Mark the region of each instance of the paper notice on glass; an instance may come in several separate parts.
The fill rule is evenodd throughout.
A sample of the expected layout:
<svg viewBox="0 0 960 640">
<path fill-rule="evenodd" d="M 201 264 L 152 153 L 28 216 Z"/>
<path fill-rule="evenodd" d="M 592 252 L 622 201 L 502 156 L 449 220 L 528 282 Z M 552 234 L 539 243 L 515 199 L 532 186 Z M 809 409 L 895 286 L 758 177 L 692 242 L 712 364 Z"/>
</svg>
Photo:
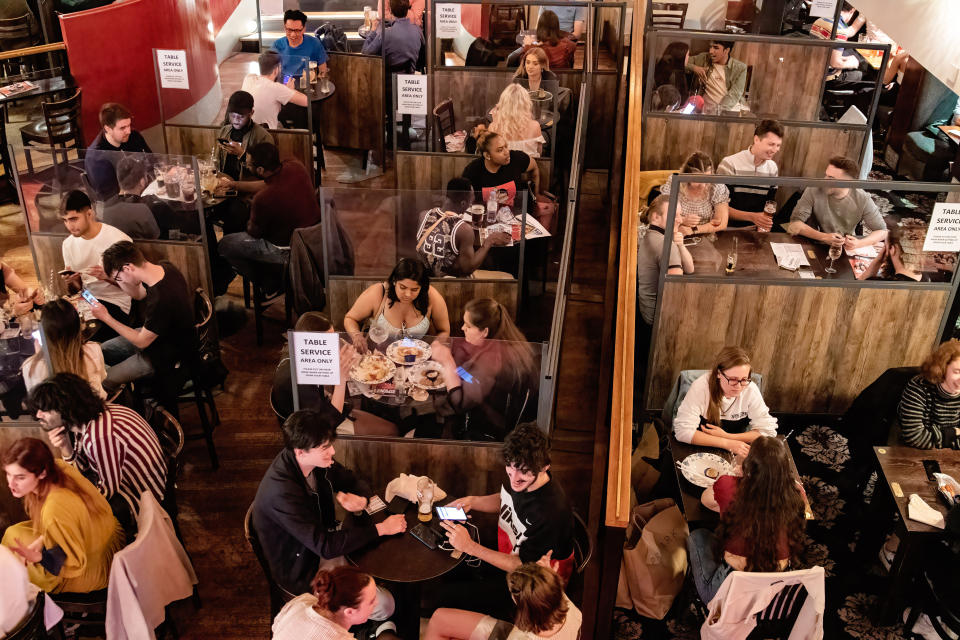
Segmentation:
<svg viewBox="0 0 960 640">
<path fill-rule="evenodd" d="M 960 251 L 960 203 L 934 203 L 934 208 L 924 241 L 923 252 L 951 252 Z"/>
<path fill-rule="evenodd" d="M 413 75 L 397 74 L 397 110 L 398 114 L 427 115 L 427 75 Z"/>
<path fill-rule="evenodd" d="M 289 332 L 294 348 L 297 384 L 336 385 L 340 383 L 340 366 L 339 335 L 335 333 L 301 332 Z"/>
<path fill-rule="evenodd" d="M 770 246 L 777 260 L 778 266 L 784 266 L 791 270 L 795 270 L 801 266 L 811 266 L 804 252 L 802 245 L 791 243 L 775 243 L 771 242 Z"/>
<path fill-rule="evenodd" d="M 461 26 L 461 4 L 436 4 L 437 22 L 437 31 L 436 36 L 439 38 L 454 38 L 459 34 Z"/>
<path fill-rule="evenodd" d="M 815 17 L 821 17 L 828 18 L 832 20 L 835 16 L 837 0 L 813 0 L 809 10 L 809 15 Z"/>
<path fill-rule="evenodd" d="M 186 55 L 185 50 L 156 50 L 157 62 L 160 78 L 160 83 L 162 88 L 180 89 L 190 89 L 189 84 Z"/>
</svg>

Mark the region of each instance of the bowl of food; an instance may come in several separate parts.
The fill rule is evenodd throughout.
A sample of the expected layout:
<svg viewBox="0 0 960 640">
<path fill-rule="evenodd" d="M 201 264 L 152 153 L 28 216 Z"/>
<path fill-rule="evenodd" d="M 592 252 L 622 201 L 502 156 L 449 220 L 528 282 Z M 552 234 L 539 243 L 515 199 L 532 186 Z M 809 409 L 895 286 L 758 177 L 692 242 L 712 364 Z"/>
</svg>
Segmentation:
<svg viewBox="0 0 960 640">
<path fill-rule="evenodd" d="M 431 356 L 431 349 L 429 345 L 422 340 L 409 338 L 403 338 L 390 344 L 386 349 L 386 356 L 396 364 L 407 365 L 414 365 L 425 361 Z"/>
<path fill-rule="evenodd" d="M 428 391 L 441 389 L 445 387 L 445 381 L 443 375 L 443 369 L 441 365 L 434 361 L 425 361 L 411 368 L 407 376 L 407 380 L 416 388 Z"/>
<path fill-rule="evenodd" d="M 719 455 L 705 452 L 699 452 L 688 455 L 682 462 L 678 462 L 678 466 L 683 476 L 694 485 L 705 488 L 710 487 L 722 475 L 729 474 L 731 469 L 730 463 Z"/>
<path fill-rule="evenodd" d="M 397 366 L 381 353 L 368 353 L 361 358 L 350 370 L 349 375 L 352 380 L 363 384 L 372 385 L 382 383 L 389 380 L 393 377 Z"/>
</svg>

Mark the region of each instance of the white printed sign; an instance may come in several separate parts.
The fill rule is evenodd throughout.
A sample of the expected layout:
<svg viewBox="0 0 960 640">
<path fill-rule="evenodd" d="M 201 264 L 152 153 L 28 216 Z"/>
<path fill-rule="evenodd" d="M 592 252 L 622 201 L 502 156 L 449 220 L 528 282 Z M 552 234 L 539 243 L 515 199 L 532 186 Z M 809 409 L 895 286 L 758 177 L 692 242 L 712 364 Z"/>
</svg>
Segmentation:
<svg viewBox="0 0 960 640">
<path fill-rule="evenodd" d="M 459 34 L 461 22 L 461 4 L 436 4 L 437 18 L 437 38 L 454 38 Z"/>
<path fill-rule="evenodd" d="M 834 18 L 836 10 L 836 4 L 837 0 L 813 0 L 809 10 L 809 15 L 815 17 L 822 17 L 832 19 Z"/>
<path fill-rule="evenodd" d="M 927 231 L 922 251 L 946 251 L 951 252 L 960 251 L 960 204 L 952 203 L 935 203 L 933 213 Z"/>
<path fill-rule="evenodd" d="M 156 50 L 158 67 L 160 75 L 160 83 L 162 88 L 181 89 L 189 89 L 188 71 L 187 67 L 186 54 L 185 50 Z"/>
<path fill-rule="evenodd" d="M 335 333 L 289 332 L 293 337 L 297 384 L 336 385 L 340 383 L 340 366 L 339 335 Z"/>
<path fill-rule="evenodd" d="M 428 114 L 427 103 L 427 75 L 397 75 L 397 110 L 399 114 L 424 115 Z"/>
</svg>

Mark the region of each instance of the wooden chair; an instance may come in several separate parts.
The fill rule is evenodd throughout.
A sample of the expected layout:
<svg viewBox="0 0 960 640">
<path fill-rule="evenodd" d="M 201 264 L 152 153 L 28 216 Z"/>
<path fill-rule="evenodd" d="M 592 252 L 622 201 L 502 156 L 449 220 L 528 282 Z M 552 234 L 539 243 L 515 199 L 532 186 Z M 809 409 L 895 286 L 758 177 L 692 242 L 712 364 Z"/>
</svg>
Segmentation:
<svg viewBox="0 0 960 640">
<path fill-rule="evenodd" d="M 19 17 L 7 19 L 0 19 L 0 51 L 11 51 L 41 44 L 42 36 L 38 25 L 32 14 L 28 13 Z M 21 75 L 22 65 L 30 66 L 29 58 L 13 58 L 0 63 L 0 75 L 7 77 Z"/>
<path fill-rule="evenodd" d="M 176 498 L 176 483 L 180 468 L 180 455 L 184 446 L 185 438 L 183 430 L 179 422 L 167 411 L 154 400 L 146 401 L 144 415 L 157 437 L 167 463 L 167 475 L 165 483 L 163 501 L 161 505 L 171 518 L 177 538 L 184 542 L 178 524 L 178 504 Z"/>
<path fill-rule="evenodd" d="M 84 145 L 80 121 L 82 90 L 78 89 L 74 95 L 62 101 L 42 103 L 43 118 L 32 121 L 19 129 L 25 150 L 29 173 L 33 174 L 34 170 L 30 151 L 34 150 L 52 153 L 54 167 L 58 166 L 58 155 L 63 154 L 63 164 L 68 165 L 67 159 L 68 153 L 71 149 L 79 152 Z M 73 141 L 73 147 L 66 146 L 69 141 Z M 36 143 L 43 146 L 34 146 L 30 143 Z"/>
<path fill-rule="evenodd" d="M 214 427 L 220 424 L 219 414 L 215 402 L 212 388 L 204 383 L 198 369 L 202 367 L 202 353 L 198 353 L 194 363 L 186 373 L 186 380 L 176 399 L 177 404 L 188 402 L 195 402 L 201 424 L 201 432 L 188 434 L 185 438 L 192 440 L 204 438 L 213 469 L 219 468 L 218 457 L 212 435 Z M 195 293 L 195 324 L 199 345 L 204 345 L 209 341 L 215 339 L 212 333 L 211 323 L 214 313 L 213 306 L 208 295 L 202 288 L 196 288 Z"/>
<path fill-rule="evenodd" d="M 658 2 L 650 2 L 650 27 L 657 29 L 683 29 L 685 18 L 689 5 L 688 3 Z"/>
<path fill-rule="evenodd" d="M 432 112 L 434 119 L 435 128 L 437 132 L 437 141 L 441 151 L 446 151 L 445 136 L 454 133 L 456 129 L 455 115 L 452 98 L 447 98 L 437 105 Z"/>
<path fill-rule="evenodd" d="M 270 619 L 273 620 L 286 603 L 296 596 L 275 582 L 270 571 L 269 565 L 265 557 L 256 531 L 253 526 L 252 519 L 253 504 L 252 503 L 245 514 L 244 525 L 244 535 L 255 555 L 268 582 L 270 602 Z"/>
</svg>

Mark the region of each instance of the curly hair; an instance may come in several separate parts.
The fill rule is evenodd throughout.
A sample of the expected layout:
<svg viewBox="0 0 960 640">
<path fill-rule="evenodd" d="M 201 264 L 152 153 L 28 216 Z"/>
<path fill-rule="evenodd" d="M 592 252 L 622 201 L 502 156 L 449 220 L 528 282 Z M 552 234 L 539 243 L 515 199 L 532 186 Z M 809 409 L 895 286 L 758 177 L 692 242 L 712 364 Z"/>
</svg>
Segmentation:
<svg viewBox="0 0 960 640">
<path fill-rule="evenodd" d="M 518 84 L 510 84 L 502 92 L 495 108 L 492 121 L 490 125 L 490 130 L 501 134 L 508 141 L 518 141 L 526 138 L 526 131 L 533 120 L 533 104 L 527 90 Z"/>
<path fill-rule="evenodd" d="M 521 471 L 538 474 L 550 464 L 549 445 L 548 437 L 534 424 L 522 424 L 508 434 L 504 440 L 502 454 L 505 465 L 512 466 Z"/>
<path fill-rule="evenodd" d="M 508 589 L 516 604 L 515 626 L 522 631 L 535 634 L 543 633 L 565 622 L 568 608 L 563 595 L 563 582 L 557 573 L 536 563 L 525 563 L 507 574 L 507 583 Z"/>
<path fill-rule="evenodd" d="M 65 426 L 81 426 L 97 418 L 105 409 L 104 401 L 94 392 L 88 381 L 72 373 L 60 372 L 39 384 L 31 393 L 28 400 L 28 406 L 33 415 L 40 411 L 57 411 L 61 416 Z"/>
<path fill-rule="evenodd" d="M 921 375 L 929 382 L 936 385 L 942 383 L 945 378 L 947 368 L 951 362 L 960 358 L 960 340 L 955 339 L 951 339 L 939 345 L 924 361 L 921 366 Z"/>
<path fill-rule="evenodd" d="M 796 565 L 804 545 L 805 511 L 804 501 L 791 468 L 789 452 L 785 444 L 775 437 L 761 436 L 751 444 L 750 451 L 743 463 L 743 477 L 739 479 L 734 497 L 728 508 L 722 513 L 717 535 L 722 548 L 728 540 L 738 538 L 745 540 L 747 550 L 746 571 L 765 572 L 780 571 L 778 547 L 782 537 L 786 536 L 790 563 Z"/>
</svg>

